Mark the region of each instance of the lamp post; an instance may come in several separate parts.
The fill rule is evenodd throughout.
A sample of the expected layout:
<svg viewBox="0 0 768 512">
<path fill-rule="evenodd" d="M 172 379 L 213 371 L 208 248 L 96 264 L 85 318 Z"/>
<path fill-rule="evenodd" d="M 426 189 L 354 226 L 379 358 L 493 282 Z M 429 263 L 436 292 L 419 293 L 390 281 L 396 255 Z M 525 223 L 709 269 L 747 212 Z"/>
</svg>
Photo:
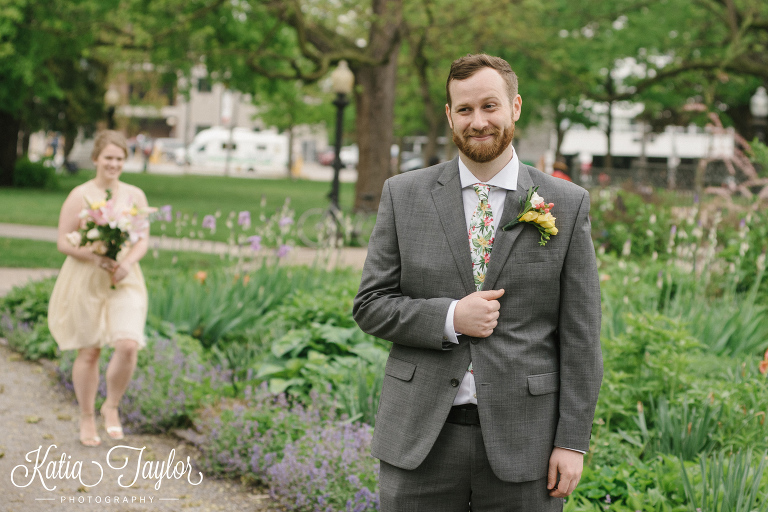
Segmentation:
<svg viewBox="0 0 768 512">
<path fill-rule="evenodd" d="M 753 122 L 755 126 L 757 139 L 762 143 L 766 143 L 766 138 L 765 129 L 768 116 L 768 96 L 765 87 L 760 86 L 750 100 L 750 111 L 753 117 Z"/>
<path fill-rule="evenodd" d="M 335 70 L 331 74 L 332 88 L 336 95 L 336 99 L 332 102 L 337 108 L 336 126 L 335 151 L 335 155 L 333 165 L 334 173 L 332 185 L 329 197 L 334 208 L 339 209 L 339 179 L 340 171 L 343 166 L 340 156 L 343 128 L 343 113 L 344 109 L 349 103 L 347 96 L 351 93 L 354 82 L 354 75 L 345 60 L 341 60 Z"/>
<path fill-rule="evenodd" d="M 112 130 L 115 128 L 115 115 L 116 107 L 120 100 L 120 93 L 111 85 L 106 92 L 104 98 L 104 102 L 107 108 L 106 112 L 107 118 L 107 129 Z"/>
</svg>

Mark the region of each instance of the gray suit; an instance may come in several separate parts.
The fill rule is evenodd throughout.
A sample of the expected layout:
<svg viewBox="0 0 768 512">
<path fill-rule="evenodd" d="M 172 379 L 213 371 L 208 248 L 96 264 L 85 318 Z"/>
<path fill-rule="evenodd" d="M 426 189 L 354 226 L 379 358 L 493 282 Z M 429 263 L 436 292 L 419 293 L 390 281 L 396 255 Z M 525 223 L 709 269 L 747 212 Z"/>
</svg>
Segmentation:
<svg viewBox="0 0 768 512">
<path fill-rule="evenodd" d="M 450 303 L 475 291 L 457 159 L 433 167 L 393 177 L 385 183 L 358 295 L 354 304 L 354 318 L 365 332 L 394 343 L 387 363 L 371 454 L 391 465 L 408 470 L 417 468 L 426 458 L 443 427 L 468 364 L 473 362 L 482 437 L 493 474 L 505 482 L 524 482 L 546 477 L 549 457 L 554 446 L 587 451 L 602 372 L 600 344 L 600 291 L 589 220 L 589 194 L 579 187 L 520 164 L 517 191 L 507 193 L 503 215 L 498 227 L 483 290 L 504 289 L 498 325 L 490 337 L 483 339 L 460 336 L 458 345 L 444 345 L 443 331 Z M 542 248 L 537 228 L 521 223 L 505 233 L 500 228 L 516 217 L 528 188 L 537 185 L 540 196 L 553 204 L 559 232 Z"/>
</svg>

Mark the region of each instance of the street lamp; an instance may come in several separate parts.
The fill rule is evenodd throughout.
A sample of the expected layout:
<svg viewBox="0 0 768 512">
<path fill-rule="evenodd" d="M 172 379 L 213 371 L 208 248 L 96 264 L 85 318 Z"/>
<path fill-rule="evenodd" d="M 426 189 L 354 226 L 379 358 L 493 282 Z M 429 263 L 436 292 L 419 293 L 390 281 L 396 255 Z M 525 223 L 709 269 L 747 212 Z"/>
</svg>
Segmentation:
<svg viewBox="0 0 768 512">
<path fill-rule="evenodd" d="M 753 121 L 756 129 L 756 134 L 759 141 L 765 144 L 765 131 L 766 121 L 768 117 L 768 96 L 765 87 L 760 86 L 750 100 L 750 111 L 753 117 Z"/>
<path fill-rule="evenodd" d="M 343 110 L 349 103 L 347 96 L 351 93 L 354 82 L 354 75 L 345 60 L 341 60 L 335 70 L 331 74 L 332 88 L 336 95 L 336 99 L 332 102 L 337 108 L 335 150 L 335 156 L 333 164 L 334 173 L 331 191 L 330 190 L 329 197 L 334 208 L 339 209 L 339 179 L 340 171 L 343 166 L 340 156 L 343 127 Z"/>
<path fill-rule="evenodd" d="M 110 88 L 106 92 L 104 98 L 104 102 L 107 107 L 107 129 L 112 130 L 115 128 L 115 115 L 116 107 L 120 100 L 120 94 L 114 87 L 110 86 Z"/>
</svg>

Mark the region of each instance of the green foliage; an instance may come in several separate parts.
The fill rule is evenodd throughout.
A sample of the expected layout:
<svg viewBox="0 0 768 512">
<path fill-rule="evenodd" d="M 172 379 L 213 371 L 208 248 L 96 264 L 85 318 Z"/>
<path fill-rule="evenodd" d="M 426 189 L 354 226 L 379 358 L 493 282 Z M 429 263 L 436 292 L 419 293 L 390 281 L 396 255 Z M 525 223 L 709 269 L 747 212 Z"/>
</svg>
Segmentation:
<svg viewBox="0 0 768 512">
<path fill-rule="evenodd" d="M 351 317 L 352 303 L 358 282 L 357 276 L 348 275 L 327 286 L 322 291 L 301 289 L 266 318 L 268 337 L 273 340 L 270 353 L 260 365 L 256 377 L 269 380 L 270 392 L 277 393 L 286 391 L 306 399 L 312 389 L 324 389 L 329 385 L 340 401 L 343 411 L 357 419 L 362 418 L 370 424 L 374 424 L 387 352 L 382 342 L 360 331 Z"/>
<path fill-rule="evenodd" d="M 732 454 L 721 452 L 708 459 L 703 455 L 700 460 L 700 472 L 690 478 L 685 464 L 680 465 L 685 492 L 690 512 L 765 512 L 768 508 L 768 501 L 762 492 L 764 488 L 761 478 L 765 467 L 767 455 L 763 453 L 757 466 L 752 450 Z M 697 475 L 700 481 L 700 492 L 696 483 Z"/>
<path fill-rule="evenodd" d="M 269 467 L 282 459 L 283 449 L 289 443 L 300 438 L 313 426 L 336 415 L 330 399 L 319 400 L 317 394 L 313 394 L 314 402 L 307 407 L 297 403 L 290 404 L 283 394 L 275 395 L 268 392 L 265 385 L 255 389 L 247 388 L 244 400 L 223 403 L 211 415 L 199 421 L 199 428 L 206 436 L 204 444 L 200 446 L 203 456 L 201 462 L 207 473 L 221 476 L 240 477 L 249 482 L 259 482 L 263 480 Z"/>
<path fill-rule="evenodd" d="M 643 462 L 634 457 L 604 465 L 585 465 L 581 480 L 573 495 L 567 499 L 564 511 L 597 511 L 610 510 L 624 512 L 654 512 L 662 510 L 670 512 L 685 512 L 685 497 L 681 491 L 679 461 L 671 457 L 663 456 Z"/>
<path fill-rule="evenodd" d="M 9 346 L 14 350 L 20 353 L 25 358 L 31 360 L 36 360 L 41 358 L 54 359 L 59 353 L 58 347 L 49 330 L 46 322 L 36 323 L 31 325 L 23 322 L 11 322 L 0 329 L 7 337 Z"/>
<path fill-rule="evenodd" d="M 762 177 L 768 177 L 768 145 L 761 142 L 756 138 L 748 144 L 751 151 L 751 160 L 757 167 Z"/>
<path fill-rule="evenodd" d="M 246 331 L 254 329 L 260 324 L 265 313 L 280 304 L 294 289 L 317 286 L 317 276 L 309 269 L 292 269 L 265 264 L 243 277 L 221 270 L 214 270 L 198 280 L 189 275 L 170 275 L 149 284 L 150 305 L 147 324 L 161 331 L 185 333 L 199 339 L 206 349 L 229 340 L 242 339 Z"/>
<path fill-rule="evenodd" d="M 650 432 L 646 422 L 645 411 L 642 404 L 638 404 L 638 417 L 636 421 L 643 442 L 620 431 L 625 439 L 643 450 L 643 456 L 647 458 L 659 453 L 675 455 L 685 460 L 693 460 L 699 455 L 709 453 L 714 446 L 713 436 L 719 426 L 721 413 L 720 408 L 705 402 L 698 410 L 686 401 L 680 406 L 670 406 L 666 398 L 661 397 L 656 401 L 650 400 L 650 415 L 655 432 Z"/>
<path fill-rule="evenodd" d="M 59 184 L 56 176 L 54 167 L 46 165 L 45 161 L 32 162 L 26 157 L 16 161 L 13 186 L 20 188 L 30 188 L 54 190 L 59 189 Z"/>
<path fill-rule="evenodd" d="M 617 255 L 628 252 L 635 256 L 650 257 L 654 252 L 663 256 L 666 252 L 671 228 L 674 223 L 670 208 L 663 206 L 661 198 L 655 197 L 648 203 L 640 195 L 622 190 L 602 189 L 593 194 L 591 212 L 593 241 L 604 253 Z"/>
<path fill-rule="evenodd" d="M 48 278 L 37 281 L 31 281 L 24 286 L 14 287 L 10 292 L 0 299 L 0 310 L 5 310 L 12 314 L 19 321 L 26 322 L 31 324 L 34 323 L 47 321 L 48 302 L 55 283 L 55 278 Z"/>
</svg>

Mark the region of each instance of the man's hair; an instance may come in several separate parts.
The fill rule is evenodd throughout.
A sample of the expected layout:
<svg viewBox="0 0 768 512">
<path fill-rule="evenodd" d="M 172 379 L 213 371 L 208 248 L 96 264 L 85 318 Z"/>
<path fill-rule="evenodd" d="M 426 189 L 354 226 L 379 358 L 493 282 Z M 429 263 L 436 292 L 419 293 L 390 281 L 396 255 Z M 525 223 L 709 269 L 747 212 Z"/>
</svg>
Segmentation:
<svg viewBox="0 0 768 512">
<path fill-rule="evenodd" d="M 105 130 L 98 133 L 95 139 L 93 149 L 91 155 L 91 159 L 95 161 L 107 145 L 113 144 L 123 150 L 126 158 L 128 154 L 126 139 L 122 133 L 112 130 Z"/>
<path fill-rule="evenodd" d="M 447 105 L 452 106 L 452 101 L 449 88 L 451 81 L 456 80 L 464 80 L 469 78 L 483 68 L 490 68 L 496 70 L 506 82 L 509 99 L 511 105 L 518 92 L 518 80 L 516 75 L 507 61 L 501 58 L 484 54 L 469 54 L 456 60 L 452 63 L 446 84 Z"/>
</svg>

